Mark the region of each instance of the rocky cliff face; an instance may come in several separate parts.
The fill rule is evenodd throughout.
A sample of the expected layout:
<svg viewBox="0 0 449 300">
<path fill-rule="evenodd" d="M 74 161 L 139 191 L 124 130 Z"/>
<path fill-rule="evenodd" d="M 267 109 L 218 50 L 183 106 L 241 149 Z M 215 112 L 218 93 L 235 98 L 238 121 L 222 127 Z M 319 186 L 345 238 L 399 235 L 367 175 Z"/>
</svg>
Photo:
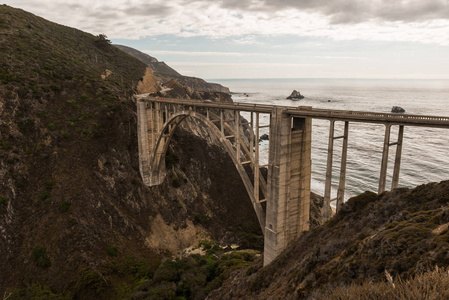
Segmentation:
<svg viewBox="0 0 449 300">
<path fill-rule="evenodd" d="M 151 68 L 162 85 L 168 82 L 173 79 L 182 84 L 187 86 L 192 89 L 199 92 L 218 92 L 225 93 L 229 94 L 230 92 L 228 88 L 216 83 L 210 83 L 200 78 L 185 76 L 183 76 L 163 62 L 159 62 L 156 58 L 150 56 L 135 49 L 121 45 L 115 45 L 116 47 L 140 60 Z"/>
<path fill-rule="evenodd" d="M 187 132 L 177 132 L 167 158 L 168 177 L 162 185 L 150 188 L 143 185 L 139 176 L 135 105 L 130 99 L 133 93 L 160 89 L 145 65 L 112 46 L 101 36 L 97 37 L 49 22 L 26 12 L 0 5 L 0 23 L 2 67 L 0 71 L 0 249 L 0 293 L 9 292 L 19 298 L 18 289 L 34 284 L 32 289 L 47 289 L 76 298 L 109 298 L 120 293 L 121 288 L 144 276 L 149 276 L 162 261 L 178 250 L 197 243 L 199 239 L 212 238 L 222 243 L 260 244 L 260 230 L 250 202 L 230 159 L 218 148 Z"/>
<path fill-rule="evenodd" d="M 160 79 L 164 84 L 169 81 L 173 79 L 197 91 L 208 92 L 219 92 L 223 93 L 230 94 L 230 90 L 228 88 L 216 83 L 210 83 L 200 78 L 184 76 L 176 76 L 168 75 L 157 73 Z"/>
</svg>

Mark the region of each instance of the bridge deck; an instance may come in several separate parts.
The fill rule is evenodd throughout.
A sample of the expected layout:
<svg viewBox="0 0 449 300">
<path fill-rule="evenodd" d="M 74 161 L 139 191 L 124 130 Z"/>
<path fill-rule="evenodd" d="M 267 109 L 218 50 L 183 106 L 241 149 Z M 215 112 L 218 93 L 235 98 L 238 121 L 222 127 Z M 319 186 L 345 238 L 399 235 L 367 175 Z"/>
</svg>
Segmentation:
<svg viewBox="0 0 449 300">
<path fill-rule="evenodd" d="M 449 117 L 421 115 L 384 113 L 359 111 L 319 109 L 308 107 L 280 106 L 259 104 L 237 103 L 222 102 L 204 103 L 200 101 L 179 99 L 159 98 L 147 97 L 146 99 L 154 102 L 193 106 L 205 108 L 211 108 L 226 109 L 262 113 L 271 114 L 274 108 L 284 108 L 289 115 L 300 117 L 308 117 L 316 119 L 320 119 L 357 122 L 386 124 L 387 123 L 399 125 L 445 128 L 449 128 Z"/>
</svg>

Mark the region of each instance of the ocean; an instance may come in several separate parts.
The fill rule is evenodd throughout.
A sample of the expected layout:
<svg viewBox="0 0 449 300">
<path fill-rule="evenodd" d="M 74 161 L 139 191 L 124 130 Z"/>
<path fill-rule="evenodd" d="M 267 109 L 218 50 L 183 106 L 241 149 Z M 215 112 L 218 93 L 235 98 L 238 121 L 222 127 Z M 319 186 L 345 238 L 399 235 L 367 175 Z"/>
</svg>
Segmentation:
<svg viewBox="0 0 449 300">
<path fill-rule="evenodd" d="M 449 116 L 449 80 L 413 80 L 353 79 L 214 79 L 209 81 L 219 83 L 230 88 L 233 100 L 238 102 L 293 106 L 310 106 L 314 108 L 379 112 L 390 113 L 392 106 L 401 106 L 409 114 L 444 116 Z M 404 131 L 404 135 L 399 187 L 414 187 L 421 184 L 449 180 L 449 129 L 422 128 L 407 126 Z M 367 190 L 377 192 L 385 130 L 385 126 L 372 124 L 350 123 L 349 130 L 346 186 L 345 199 L 355 196 Z M 329 132 L 329 120 L 312 120 L 312 191 L 323 196 L 327 159 L 327 152 Z M 339 174 L 342 139 L 334 140 L 333 175 L 332 198 L 336 197 Z M 389 153 L 389 161 L 387 177 L 387 190 L 390 186 L 396 147 L 392 146 Z M 298 102 L 284 99 L 294 90 L 301 92 L 306 97 Z M 261 159 L 267 163 L 268 142 L 263 141 L 260 146 Z M 336 122 L 335 137 L 343 134 L 343 122 Z M 398 126 L 393 126 L 390 142 L 397 141 Z M 268 123 L 268 116 L 262 116 L 261 125 Z M 261 129 L 261 134 L 268 133 L 268 129 Z M 242 113 L 246 118 L 249 114 Z"/>
</svg>

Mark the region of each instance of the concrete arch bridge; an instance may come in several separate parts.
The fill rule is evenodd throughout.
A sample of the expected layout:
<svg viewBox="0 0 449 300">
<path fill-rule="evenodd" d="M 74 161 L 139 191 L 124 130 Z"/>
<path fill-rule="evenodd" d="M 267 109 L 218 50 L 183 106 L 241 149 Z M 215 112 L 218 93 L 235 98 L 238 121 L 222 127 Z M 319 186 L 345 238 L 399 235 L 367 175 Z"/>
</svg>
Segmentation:
<svg viewBox="0 0 449 300">
<path fill-rule="evenodd" d="M 376 123 L 385 124 L 385 132 L 382 161 L 380 171 L 378 193 L 385 191 L 389 148 L 396 145 L 396 155 L 393 173 L 392 188 L 398 187 L 403 135 L 405 126 L 422 126 L 444 128 L 449 128 L 449 117 L 444 117 L 331 110 L 313 109 L 309 107 L 292 107 L 239 103 L 216 102 L 208 103 L 198 101 L 149 97 L 136 97 L 138 121 L 138 135 L 140 172 L 144 183 L 149 186 L 160 185 L 166 176 L 165 163 L 165 155 L 174 132 L 179 125 L 187 118 L 195 119 L 197 125 L 204 128 L 220 142 L 233 161 L 251 200 L 264 236 L 264 265 L 268 264 L 302 232 L 309 229 L 312 119 L 325 119 L 330 121 L 326 178 L 324 198 L 325 204 L 329 204 L 331 200 L 337 200 L 337 212 L 343 203 L 345 186 L 348 139 L 348 127 L 350 122 Z M 343 138 L 339 186 L 336 199 L 330 199 L 334 147 L 333 141 Z M 261 166 L 259 158 L 259 130 L 264 127 L 269 127 L 269 147 L 268 164 Z M 334 128 L 335 122 L 344 122 L 344 135 L 335 137 Z M 398 141 L 390 143 L 390 134 L 392 126 L 398 127 Z M 261 126 L 259 122 L 261 115 L 269 115 L 269 124 Z M 269 168 L 266 182 L 259 170 L 264 167 Z M 241 117 L 239 112 L 248 112 L 250 116 L 248 122 Z M 243 125 L 250 130 L 249 140 L 242 132 Z M 324 216 L 330 216 L 331 211 L 323 211 Z M 261 206 L 266 201 L 266 210 Z"/>
</svg>

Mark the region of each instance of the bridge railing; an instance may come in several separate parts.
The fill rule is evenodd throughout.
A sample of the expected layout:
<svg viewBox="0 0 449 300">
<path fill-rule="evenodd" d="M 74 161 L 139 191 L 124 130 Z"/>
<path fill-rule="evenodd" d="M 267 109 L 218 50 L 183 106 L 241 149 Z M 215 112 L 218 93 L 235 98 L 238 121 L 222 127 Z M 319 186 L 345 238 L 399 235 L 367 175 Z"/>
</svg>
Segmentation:
<svg viewBox="0 0 449 300">
<path fill-rule="evenodd" d="M 306 110 L 300 108 L 293 109 L 287 109 L 287 112 L 293 115 L 309 116 L 313 118 L 355 121 L 363 122 L 382 123 L 405 124 L 403 125 L 419 126 L 438 127 L 445 128 L 449 127 L 449 117 L 440 116 L 420 115 L 404 114 L 384 113 L 360 111 L 338 110 L 316 109 Z"/>
<path fill-rule="evenodd" d="M 205 108 L 214 108 L 265 113 L 270 114 L 276 108 L 283 108 L 288 113 L 295 116 L 301 116 L 321 119 L 336 120 L 344 120 L 360 122 L 377 123 L 386 123 L 401 124 L 415 126 L 449 128 L 449 117 L 424 115 L 386 113 L 362 111 L 340 110 L 321 109 L 306 107 L 282 106 L 262 104 L 251 104 L 239 102 L 219 102 L 205 103 L 201 101 L 180 99 L 171 99 L 148 97 L 147 100 L 155 102 L 168 103 Z"/>
</svg>

